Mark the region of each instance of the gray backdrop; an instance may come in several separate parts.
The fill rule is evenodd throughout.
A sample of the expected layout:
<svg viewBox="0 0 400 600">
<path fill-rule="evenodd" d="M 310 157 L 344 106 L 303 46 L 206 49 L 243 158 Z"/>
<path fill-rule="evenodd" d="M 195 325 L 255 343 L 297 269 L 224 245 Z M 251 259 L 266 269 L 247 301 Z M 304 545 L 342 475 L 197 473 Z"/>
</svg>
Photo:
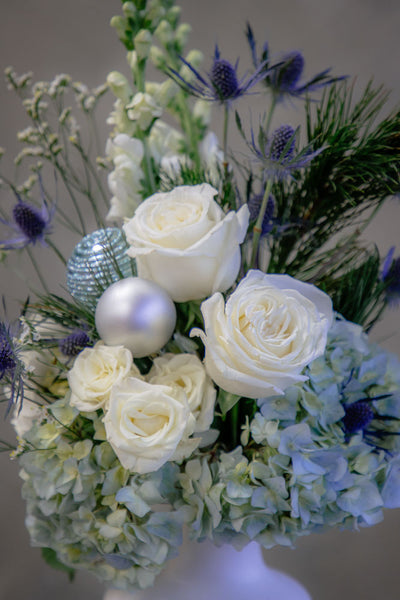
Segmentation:
<svg viewBox="0 0 400 600">
<path fill-rule="evenodd" d="M 372 77 L 393 91 L 392 105 L 400 100 L 398 31 L 400 24 L 400 6 L 397 0 L 251 0 L 184 0 L 183 19 L 193 25 L 190 47 L 198 48 L 211 57 L 214 44 L 218 42 L 223 53 L 233 61 L 241 55 L 240 67 L 244 70 L 249 58 L 243 34 L 245 20 L 250 20 L 260 43 L 267 37 L 272 50 L 299 49 L 305 53 L 309 75 L 330 66 L 339 74 L 357 75 L 360 88 Z M 110 70 L 125 70 L 124 50 L 108 24 L 112 14 L 119 14 L 119 0 L 23 0 L 16 2 L 0 0 L 0 70 L 11 64 L 21 73 L 33 69 L 36 79 L 51 79 L 56 73 L 67 72 L 91 86 L 100 84 Z M 384 522 L 372 528 L 353 533 L 335 531 L 302 539 L 295 551 L 279 548 L 264 553 L 268 563 L 298 578 L 307 588 L 315 600 L 353 599 L 374 600 L 378 597 L 393 600 L 399 599 L 398 582 L 400 511 L 387 511 Z M 101 599 L 103 587 L 87 574 L 80 574 L 73 586 L 69 585 L 64 575 L 54 572 L 42 563 L 39 550 L 30 548 L 23 522 L 24 515 L 16 464 L 1 454 L 0 533 L 0 600 Z M 0 83 L 0 145 L 8 148 L 11 156 L 18 150 L 14 133 L 27 125 L 23 112 L 13 95 Z M 399 252 L 400 201 L 390 200 L 366 235 L 366 239 L 375 240 L 382 251 L 397 243 Z M 399 312 L 391 311 L 372 335 L 388 349 L 400 353 Z M 23 287 L 16 277 L 12 279 L 1 270 L 1 292 L 9 297 L 21 297 Z M 1 422 L 1 436 L 13 439 L 9 425 Z M 54 281 L 63 282 L 63 272 L 54 271 Z M 28 278 L 32 275 L 30 265 L 21 263 Z M 289 121 L 294 124 L 301 114 L 294 112 Z"/>
</svg>

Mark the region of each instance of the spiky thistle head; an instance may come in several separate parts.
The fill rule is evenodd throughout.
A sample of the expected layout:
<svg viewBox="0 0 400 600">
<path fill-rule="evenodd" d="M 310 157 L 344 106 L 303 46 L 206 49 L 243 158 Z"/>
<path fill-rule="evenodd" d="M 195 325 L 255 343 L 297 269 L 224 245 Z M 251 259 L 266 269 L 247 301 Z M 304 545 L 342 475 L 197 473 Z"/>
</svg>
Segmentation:
<svg viewBox="0 0 400 600">
<path fill-rule="evenodd" d="M 172 68 L 167 68 L 167 73 L 188 93 L 194 96 L 210 101 L 214 101 L 226 105 L 246 94 L 276 66 L 267 69 L 264 63 L 260 63 L 256 69 L 250 76 L 239 79 L 238 74 L 238 61 L 233 65 L 227 60 L 221 57 L 218 46 L 215 46 L 213 61 L 210 71 L 204 76 L 192 65 L 181 56 L 182 63 L 187 66 L 194 77 L 194 81 L 189 81 L 182 76 L 178 71 Z"/>
<path fill-rule="evenodd" d="M 268 199 L 266 209 L 265 211 L 261 228 L 261 235 L 267 235 L 272 230 L 273 226 L 273 218 L 275 207 L 275 202 L 274 198 L 271 194 Z M 250 215 L 250 222 L 256 221 L 259 214 L 264 194 L 257 194 L 250 197 L 247 204 L 249 209 Z"/>
<path fill-rule="evenodd" d="M 295 90 L 303 72 L 305 62 L 302 53 L 297 51 L 294 51 L 287 54 L 283 60 L 283 64 L 280 68 L 276 70 L 276 74 L 279 79 L 280 90 L 290 93 Z"/>
<path fill-rule="evenodd" d="M 374 418 L 374 412 L 370 402 L 362 399 L 351 404 L 344 406 L 345 414 L 342 421 L 346 434 L 353 434 L 359 431 L 365 430 Z"/>
<path fill-rule="evenodd" d="M 279 126 L 269 137 L 261 127 L 260 129 L 257 144 L 252 131 L 252 140 L 249 146 L 257 158 L 263 165 L 265 175 L 269 178 L 273 178 L 280 180 L 292 175 L 293 172 L 304 167 L 317 155 L 323 151 L 323 147 L 313 152 L 311 146 L 307 146 L 300 151 L 296 152 L 296 144 L 298 131 L 289 125 L 286 124 Z"/>
<path fill-rule="evenodd" d="M 41 186 L 42 196 L 42 205 L 40 208 L 23 200 L 17 193 L 17 202 L 14 206 L 12 212 L 12 220 L 8 221 L 0 220 L 4 224 L 13 229 L 17 233 L 14 237 L 0 242 L 0 248 L 5 250 L 19 249 L 38 242 L 45 246 L 45 238 L 50 232 L 52 219 L 54 215 L 55 205 L 49 208 L 44 195 L 43 190 Z"/>
<path fill-rule="evenodd" d="M 260 63 L 264 64 L 266 69 L 265 76 L 262 81 L 265 86 L 270 89 L 273 94 L 276 101 L 279 102 L 288 97 L 297 98 L 303 98 L 307 94 L 346 78 L 347 76 L 331 77 L 330 74 L 331 69 L 327 69 L 319 73 L 306 82 L 301 84 L 301 79 L 304 69 L 305 60 L 301 52 L 297 51 L 290 51 L 283 55 L 282 58 L 275 68 L 268 72 L 269 62 L 268 56 L 269 54 L 268 44 L 265 42 L 260 56 L 258 56 L 255 37 L 251 27 L 248 23 L 246 34 L 250 48 L 254 66 L 257 68 Z"/>
<path fill-rule="evenodd" d="M 59 341 L 59 348 L 62 354 L 66 356 L 71 357 L 78 355 L 84 348 L 90 345 L 91 341 L 89 335 L 85 331 L 81 330 L 76 330 L 64 338 Z"/>
<path fill-rule="evenodd" d="M 20 348 L 16 338 L 16 328 L 20 326 L 11 326 L 2 321 L 0 323 L 0 380 L 9 386 L 10 394 L 8 411 L 14 403 L 22 405 L 23 395 L 23 381 L 22 377 L 24 369 L 23 363 L 19 357 L 19 352 Z"/>
<path fill-rule="evenodd" d="M 21 200 L 14 207 L 12 212 L 15 223 L 21 231 L 32 243 L 41 238 L 46 227 L 46 222 L 41 212 L 35 207 Z"/>
<path fill-rule="evenodd" d="M 292 126 L 284 124 L 277 128 L 274 132 L 267 146 L 267 151 L 272 161 L 275 161 L 283 164 L 289 162 L 293 157 L 295 151 L 296 139 L 296 132 Z"/>
<path fill-rule="evenodd" d="M 348 404 L 344 403 L 343 406 L 345 413 L 342 419 L 343 428 L 347 442 L 352 435 L 361 434 L 364 441 L 371 446 L 377 451 L 391 452 L 397 445 L 395 441 L 400 434 L 400 419 L 398 415 L 398 399 L 395 393 L 387 393 L 372 397 L 365 397 Z"/>
</svg>

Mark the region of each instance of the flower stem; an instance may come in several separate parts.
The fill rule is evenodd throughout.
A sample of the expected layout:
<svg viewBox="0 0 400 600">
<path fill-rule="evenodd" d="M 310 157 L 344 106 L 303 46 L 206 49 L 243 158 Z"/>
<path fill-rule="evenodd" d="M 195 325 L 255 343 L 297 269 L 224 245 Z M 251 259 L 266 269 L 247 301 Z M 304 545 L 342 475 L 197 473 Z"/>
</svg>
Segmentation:
<svg viewBox="0 0 400 600">
<path fill-rule="evenodd" d="M 274 112 L 277 104 L 277 101 L 276 94 L 273 94 L 272 97 L 271 104 L 267 115 L 265 120 L 264 127 L 265 134 L 268 135 L 269 130 Z"/>
<path fill-rule="evenodd" d="M 230 415 L 232 430 L 232 443 L 234 448 L 237 446 L 238 442 L 238 425 L 239 409 L 239 405 L 238 403 L 234 405 L 230 411 Z"/>
<path fill-rule="evenodd" d="M 145 165 L 144 166 L 150 195 L 156 192 L 156 186 L 153 169 L 151 161 L 151 157 L 150 150 L 148 142 L 148 139 L 146 135 L 142 135 L 141 138 L 143 144 L 144 150 Z"/>
<path fill-rule="evenodd" d="M 47 243 L 56 254 L 57 256 L 66 267 L 67 263 L 67 262 L 61 252 L 49 238 L 47 241 Z"/>
<path fill-rule="evenodd" d="M 26 247 L 27 252 L 30 259 L 37 275 L 40 282 L 44 290 L 47 294 L 49 294 L 49 290 L 38 265 L 36 260 L 33 255 L 29 247 Z"/>
<path fill-rule="evenodd" d="M 223 135 L 223 157 L 225 173 L 226 173 L 228 166 L 227 154 L 228 144 L 228 136 L 229 114 L 229 108 L 227 104 L 225 104 L 224 108 L 224 112 Z"/>
<path fill-rule="evenodd" d="M 195 165 L 197 171 L 199 171 L 201 166 L 199 153 L 198 146 L 198 142 L 197 137 L 194 130 L 192 117 L 184 94 L 182 90 L 178 95 L 178 100 L 180 109 L 180 113 L 182 118 L 182 128 L 186 133 L 189 143 L 189 145 Z"/>
<path fill-rule="evenodd" d="M 253 235 L 252 252 L 250 264 L 250 268 L 255 268 L 257 258 L 259 242 L 262 231 L 262 226 L 264 217 L 266 210 L 268 200 L 272 187 L 273 179 L 269 179 L 267 182 L 258 217 L 253 229 Z"/>
</svg>

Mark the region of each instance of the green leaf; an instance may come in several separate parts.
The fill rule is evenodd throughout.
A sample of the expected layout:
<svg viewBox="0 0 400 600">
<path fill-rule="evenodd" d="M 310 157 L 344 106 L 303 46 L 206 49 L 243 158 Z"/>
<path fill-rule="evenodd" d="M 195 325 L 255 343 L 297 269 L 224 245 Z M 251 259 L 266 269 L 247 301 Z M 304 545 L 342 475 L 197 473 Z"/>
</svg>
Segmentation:
<svg viewBox="0 0 400 600">
<path fill-rule="evenodd" d="M 237 128 L 242 137 L 245 139 L 245 136 L 241 120 L 239 115 L 237 111 L 235 111 L 235 119 Z"/>
<path fill-rule="evenodd" d="M 75 574 L 75 570 L 59 561 L 56 553 L 53 549 L 49 548 L 42 548 L 41 550 L 42 556 L 46 563 L 51 567 L 57 570 L 63 571 L 67 574 L 70 581 L 72 582 L 74 578 Z"/>
<path fill-rule="evenodd" d="M 230 411 L 237 403 L 241 398 L 241 396 L 227 392 L 221 389 L 220 389 L 218 397 L 218 403 L 221 409 L 223 415 Z"/>
</svg>

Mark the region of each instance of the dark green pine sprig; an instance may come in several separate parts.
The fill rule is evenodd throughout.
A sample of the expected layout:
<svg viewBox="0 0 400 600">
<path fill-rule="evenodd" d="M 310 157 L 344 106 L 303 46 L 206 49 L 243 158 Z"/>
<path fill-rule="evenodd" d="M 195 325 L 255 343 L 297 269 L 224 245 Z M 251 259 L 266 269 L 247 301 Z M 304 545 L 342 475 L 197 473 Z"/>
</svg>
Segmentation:
<svg viewBox="0 0 400 600">
<path fill-rule="evenodd" d="M 71 332 L 78 330 L 86 331 L 88 336 L 93 343 L 99 338 L 96 329 L 94 316 L 93 312 L 82 303 L 75 300 L 71 301 L 55 294 L 41 295 L 37 300 L 28 306 L 25 318 L 29 325 L 31 317 L 37 322 L 37 316 L 42 317 L 44 323 L 52 323 L 60 328 L 59 338 L 56 334 L 53 339 L 47 338 L 36 342 L 45 346 L 57 346 L 60 339 L 64 337 L 68 331 Z"/>
<path fill-rule="evenodd" d="M 176 170 L 172 171 L 161 171 L 161 182 L 160 191 L 167 192 L 178 186 L 187 185 L 191 186 L 205 183 L 209 183 L 211 186 L 216 187 L 216 179 L 222 183 L 219 186 L 218 203 L 224 208 L 231 210 L 235 210 L 238 208 L 237 204 L 238 192 L 232 171 L 226 170 L 222 165 L 216 165 L 217 177 L 208 168 L 201 166 L 189 165 L 182 162 Z"/>
<path fill-rule="evenodd" d="M 380 317 L 387 304 L 385 292 L 387 285 L 381 276 L 381 259 L 375 246 L 369 249 L 355 247 L 349 251 L 341 267 L 337 264 L 328 272 L 327 268 L 323 279 L 320 283 L 320 287 L 330 295 L 334 309 L 346 319 L 361 325 L 368 332 Z"/>
<path fill-rule="evenodd" d="M 317 139 L 318 147 L 323 146 L 325 150 L 315 157 L 303 174 L 298 173 L 290 180 L 275 185 L 273 190 L 277 206 L 276 220 L 282 232 L 271 241 L 271 257 L 269 272 L 285 272 L 303 278 L 306 271 L 319 263 L 321 249 L 337 234 L 350 227 L 351 249 L 356 239 L 388 196 L 398 193 L 400 189 L 400 111 L 394 111 L 376 124 L 377 119 L 389 96 L 381 87 L 375 88 L 369 83 L 358 101 L 353 102 L 353 87 L 346 81 L 327 90 L 319 104 L 308 103 L 307 108 L 307 134 L 309 144 Z M 339 263 L 343 261 L 343 256 L 338 256 Z"/>
</svg>

